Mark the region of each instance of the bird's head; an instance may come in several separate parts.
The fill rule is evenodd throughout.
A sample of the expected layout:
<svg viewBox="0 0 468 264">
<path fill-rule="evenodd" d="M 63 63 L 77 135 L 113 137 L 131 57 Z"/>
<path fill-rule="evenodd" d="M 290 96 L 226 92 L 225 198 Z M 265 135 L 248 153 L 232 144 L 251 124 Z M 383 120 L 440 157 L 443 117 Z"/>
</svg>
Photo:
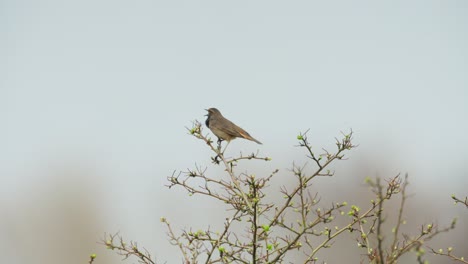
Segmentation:
<svg viewBox="0 0 468 264">
<path fill-rule="evenodd" d="M 207 112 L 206 116 L 217 115 L 221 115 L 220 111 L 218 109 L 214 108 L 208 108 L 210 109 L 205 109 L 208 113 Z"/>
</svg>

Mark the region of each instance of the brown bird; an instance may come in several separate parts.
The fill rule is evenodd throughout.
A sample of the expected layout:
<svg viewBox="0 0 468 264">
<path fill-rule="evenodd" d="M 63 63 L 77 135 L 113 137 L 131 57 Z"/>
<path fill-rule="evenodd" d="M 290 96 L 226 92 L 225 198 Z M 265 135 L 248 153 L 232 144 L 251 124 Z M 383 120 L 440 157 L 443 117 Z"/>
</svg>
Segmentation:
<svg viewBox="0 0 468 264">
<path fill-rule="evenodd" d="M 259 144 L 263 144 L 254 138 L 247 132 L 243 129 L 233 123 L 222 115 L 218 109 L 214 108 L 210 108 L 205 110 L 208 111 L 207 118 L 205 122 L 206 126 L 218 137 L 218 143 L 220 144 L 222 140 L 228 141 L 228 145 L 231 140 L 239 137 L 253 141 Z"/>
</svg>

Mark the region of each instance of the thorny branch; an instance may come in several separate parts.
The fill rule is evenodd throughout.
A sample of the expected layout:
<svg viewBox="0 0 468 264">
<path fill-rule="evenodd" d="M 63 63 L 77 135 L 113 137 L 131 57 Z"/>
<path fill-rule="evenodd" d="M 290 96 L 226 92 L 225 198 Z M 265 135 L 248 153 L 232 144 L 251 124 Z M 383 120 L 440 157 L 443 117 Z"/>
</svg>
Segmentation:
<svg viewBox="0 0 468 264">
<path fill-rule="evenodd" d="M 326 151 L 316 157 L 313 151 L 312 145 L 308 142 L 306 133 L 298 135 L 299 146 L 307 149 L 308 155 L 318 166 L 317 170 L 311 174 L 305 173 L 305 168 L 293 167 L 293 172 L 298 182 L 298 186 L 291 191 L 281 190 L 286 199 L 280 206 L 265 201 L 264 189 L 273 176 L 280 170 L 276 170 L 265 178 L 260 178 L 242 173 L 237 175 L 234 169 L 238 162 L 246 160 L 259 160 L 270 161 L 269 157 L 260 157 L 258 152 L 233 158 L 226 158 L 220 147 L 214 146 L 208 135 L 204 135 L 200 122 L 194 122 L 193 128 L 189 129 L 190 134 L 204 141 L 216 155 L 212 160 L 216 164 L 223 164 L 232 181 L 224 181 L 220 176 L 214 177 L 208 176 L 207 168 L 203 169 L 198 166 L 193 170 L 176 173 L 169 177 L 169 187 L 179 186 L 185 189 L 191 194 L 199 194 L 209 196 L 231 206 L 238 215 L 231 219 L 237 218 L 239 223 L 244 219 L 251 225 L 241 241 L 237 235 L 234 240 L 228 240 L 233 235 L 227 230 L 234 227 L 230 225 L 225 225 L 226 229 L 222 232 L 222 236 L 214 238 L 212 232 L 204 231 L 196 236 L 197 241 L 208 241 L 213 245 L 205 248 L 208 258 L 205 263 L 211 263 L 210 258 L 214 261 L 213 254 L 217 248 L 220 255 L 219 261 L 236 261 L 249 263 L 266 262 L 281 262 L 289 250 L 302 247 L 302 239 L 310 247 L 314 248 L 307 236 L 318 236 L 325 235 L 325 233 L 317 233 L 313 228 L 322 223 L 330 223 L 334 218 L 334 214 L 347 204 L 335 204 L 329 209 L 323 212 L 319 209 L 312 209 L 319 202 L 310 193 L 310 181 L 317 176 L 333 176 L 333 173 L 325 169 L 335 160 L 344 159 L 344 152 L 355 147 L 351 142 L 353 134 L 343 135 L 343 139 L 336 141 L 337 153 L 330 153 Z M 297 226 L 285 220 L 286 214 L 290 210 L 299 212 L 299 221 Z M 272 236 L 272 229 L 276 226 L 283 230 L 284 235 Z M 204 184 L 198 185 L 191 184 L 196 179 L 201 179 Z M 316 214 L 316 218 L 310 221 L 310 217 L 312 212 Z M 328 247 L 326 242 L 319 248 Z M 245 257 L 251 255 L 250 261 Z M 240 189 L 244 185 L 248 189 Z M 194 243 L 190 238 L 188 243 Z M 227 222 L 232 223 L 232 219 Z"/>
<path fill-rule="evenodd" d="M 437 251 L 431 248 L 429 249 L 431 250 L 433 254 L 443 256 L 449 257 L 451 259 L 458 262 L 464 263 L 468 263 L 468 261 L 463 257 L 458 257 L 452 254 L 453 249 L 454 248 L 450 247 L 445 251 L 442 249 L 440 249 Z"/>
<path fill-rule="evenodd" d="M 135 256 L 138 260 L 139 263 L 148 264 L 156 264 L 155 260 L 153 260 L 151 255 L 146 249 L 140 250 L 136 242 L 131 241 L 128 245 L 118 233 L 117 233 L 113 235 L 109 234 L 109 235 L 105 234 L 105 235 L 101 242 L 111 250 L 116 250 L 117 254 L 123 256 L 125 260 L 131 256 Z"/>
<path fill-rule="evenodd" d="M 419 235 L 414 237 L 404 234 L 400 234 L 400 228 L 403 223 L 403 214 L 405 203 L 407 198 L 406 191 L 408 184 L 408 175 L 405 175 L 403 182 L 398 175 L 389 182 L 385 191 L 378 177 L 376 183 L 367 178 L 367 183 L 372 187 L 379 204 L 378 209 L 375 213 L 374 220 L 369 228 L 365 231 L 364 223 L 360 223 L 360 238 L 357 243 L 362 247 L 367 249 L 367 256 L 372 263 L 397 263 L 400 257 L 414 249 L 417 251 L 417 259 L 419 263 L 424 263 L 423 258 L 424 252 L 421 248 L 425 243 L 441 233 L 446 232 L 455 228 L 456 218 L 449 227 L 439 229 L 432 224 L 424 225 L 421 226 Z M 382 229 L 386 219 L 382 216 L 384 209 L 383 202 L 390 199 L 391 195 L 397 193 L 401 194 L 401 200 L 396 225 L 393 229 L 393 239 L 389 248 L 384 250 L 384 235 Z M 369 239 L 372 234 L 377 242 L 377 247 L 373 247 Z M 377 230 L 374 229 L 377 224 Z M 375 204 L 375 200 L 371 201 Z M 387 188 L 393 186 L 394 188 Z"/>
</svg>

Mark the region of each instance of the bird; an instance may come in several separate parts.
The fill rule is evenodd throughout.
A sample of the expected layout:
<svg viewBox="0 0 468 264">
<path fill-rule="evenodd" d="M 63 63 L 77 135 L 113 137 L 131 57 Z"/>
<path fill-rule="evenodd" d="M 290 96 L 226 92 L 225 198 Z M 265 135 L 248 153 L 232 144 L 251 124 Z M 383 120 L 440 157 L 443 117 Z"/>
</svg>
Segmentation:
<svg viewBox="0 0 468 264">
<path fill-rule="evenodd" d="M 204 110 L 208 111 L 207 118 L 205 122 L 206 126 L 218 137 L 218 143 L 220 147 L 222 140 L 226 140 L 229 144 L 232 139 L 238 138 L 242 138 L 253 141 L 259 144 L 263 144 L 261 142 L 254 138 L 247 132 L 229 120 L 225 118 L 217 108 L 210 108 Z"/>
</svg>

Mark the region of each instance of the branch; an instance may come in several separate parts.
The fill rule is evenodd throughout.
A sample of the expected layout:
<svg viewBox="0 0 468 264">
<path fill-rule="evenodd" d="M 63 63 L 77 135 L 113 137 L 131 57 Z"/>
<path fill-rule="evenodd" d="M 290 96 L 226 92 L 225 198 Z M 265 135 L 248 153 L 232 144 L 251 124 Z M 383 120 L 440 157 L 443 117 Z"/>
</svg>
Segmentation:
<svg viewBox="0 0 468 264">
<path fill-rule="evenodd" d="M 438 251 L 433 250 L 435 249 L 430 248 L 433 254 L 434 253 L 436 255 L 444 256 L 448 257 L 453 260 L 456 261 L 463 263 L 467 263 L 468 264 L 468 261 L 463 258 L 465 257 L 457 257 L 453 255 L 452 254 L 453 249 L 454 248 L 451 247 L 447 248 L 447 252 L 444 252 L 443 249 L 439 249 Z"/>
<path fill-rule="evenodd" d="M 123 238 L 117 234 L 111 235 L 105 235 L 102 243 L 107 246 L 108 249 L 113 250 L 117 250 L 117 254 L 123 256 L 125 260 L 131 256 L 134 256 L 139 259 L 139 263 L 150 264 L 155 264 L 156 262 L 152 260 L 150 253 L 144 248 L 142 252 L 138 247 L 136 242 L 131 241 L 129 246 L 126 242 L 124 242 Z M 119 243 L 113 243 L 117 237 Z"/>
<path fill-rule="evenodd" d="M 466 198 L 463 200 L 462 200 L 458 198 L 454 195 L 451 196 L 451 198 L 456 202 L 454 202 L 455 204 L 459 203 L 464 204 L 468 209 L 468 197 L 464 197 Z"/>
</svg>

